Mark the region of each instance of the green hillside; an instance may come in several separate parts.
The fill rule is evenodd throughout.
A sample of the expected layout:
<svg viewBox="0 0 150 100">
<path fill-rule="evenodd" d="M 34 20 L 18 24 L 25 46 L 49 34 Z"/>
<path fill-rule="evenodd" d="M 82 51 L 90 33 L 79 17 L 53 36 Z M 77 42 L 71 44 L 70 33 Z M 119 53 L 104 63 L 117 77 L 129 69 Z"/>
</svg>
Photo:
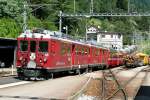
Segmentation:
<svg viewBox="0 0 150 100">
<path fill-rule="evenodd" d="M 28 5 L 35 4 L 52 4 L 50 5 L 44 6 L 39 8 L 38 10 L 36 6 L 30 7 L 26 7 L 26 9 L 28 17 L 27 24 L 28 22 L 28 28 L 32 29 L 33 27 L 37 27 L 44 28 L 52 30 L 58 30 L 59 26 L 59 19 L 58 15 L 60 10 L 66 13 L 74 13 L 74 0 L 2 0 L 0 2 L 0 28 L 1 32 L 0 37 L 17 37 L 22 30 L 23 28 L 23 4 L 30 4 Z M 122 32 L 124 35 L 124 44 L 131 44 L 131 37 L 134 31 L 135 32 L 145 36 L 148 33 L 150 24 L 150 17 L 91 17 L 89 18 L 63 18 L 63 27 L 68 25 L 69 30 L 69 34 L 76 36 L 81 36 L 82 38 L 85 34 L 85 25 L 99 25 L 102 30 L 106 30 L 112 32 Z M 130 5 L 127 0 L 94 0 L 94 12 L 97 13 L 103 12 L 104 13 L 109 12 L 107 13 L 116 12 L 128 12 L 128 3 L 129 5 L 130 13 L 146 12 L 146 13 L 150 12 L 150 0 L 130 0 Z M 76 9 L 75 8 L 75 13 L 89 13 L 90 11 L 90 1 L 92 0 L 75 0 L 76 1 L 75 5 Z"/>
</svg>

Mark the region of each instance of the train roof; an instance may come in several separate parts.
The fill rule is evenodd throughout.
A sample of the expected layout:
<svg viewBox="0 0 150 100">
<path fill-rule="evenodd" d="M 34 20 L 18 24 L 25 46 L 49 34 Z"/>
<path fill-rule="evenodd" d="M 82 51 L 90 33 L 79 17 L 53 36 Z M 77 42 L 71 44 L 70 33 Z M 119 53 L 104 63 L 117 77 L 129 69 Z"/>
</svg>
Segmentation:
<svg viewBox="0 0 150 100">
<path fill-rule="evenodd" d="M 29 38 L 37 38 L 50 39 L 63 40 L 61 41 L 69 42 L 82 45 L 91 46 L 99 48 L 100 47 L 104 49 L 109 49 L 98 44 L 91 41 L 86 41 L 82 39 L 75 39 L 71 36 L 70 36 L 58 31 L 54 31 L 39 29 L 35 29 L 37 30 L 26 30 L 23 34 L 22 32 L 18 38 L 26 38 L 24 37 Z"/>
</svg>

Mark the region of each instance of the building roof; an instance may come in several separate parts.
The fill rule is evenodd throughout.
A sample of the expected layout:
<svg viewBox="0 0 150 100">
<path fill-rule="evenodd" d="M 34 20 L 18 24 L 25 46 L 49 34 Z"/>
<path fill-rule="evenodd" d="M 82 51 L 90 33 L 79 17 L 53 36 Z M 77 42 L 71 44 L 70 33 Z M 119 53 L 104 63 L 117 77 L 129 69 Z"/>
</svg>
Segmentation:
<svg viewBox="0 0 150 100">
<path fill-rule="evenodd" d="M 101 31 L 97 33 L 100 34 L 123 34 L 120 32 L 109 32 L 105 31 Z"/>
<path fill-rule="evenodd" d="M 96 34 L 102 30 L 96 26 L 92 25 L 90 26 L 88 26 L 87 29 L 87 34 Z M 91 30 L 90 31 L 90 29 L 91 29 Z M 92 29 L 93 29 L 93 30 L 92 31 Z"/>
<path fill-rule="evenodd" d="M 87 34 L 124 34 L 120 32 L 112 32 L 104 31 L 97 26 L 93 25 L 89 26 L 87 28 Z M 89 31 L 90 28 L 95 28 L 96 29 L 95 33 L 94 31 Z"/>
</svg>

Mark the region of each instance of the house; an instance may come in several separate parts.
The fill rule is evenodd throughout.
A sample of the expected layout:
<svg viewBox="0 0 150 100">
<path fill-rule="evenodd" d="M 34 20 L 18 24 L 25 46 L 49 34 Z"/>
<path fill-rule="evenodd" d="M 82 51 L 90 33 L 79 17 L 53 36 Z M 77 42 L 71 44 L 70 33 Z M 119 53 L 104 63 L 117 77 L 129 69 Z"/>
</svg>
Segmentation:
<svg viewBox="0 0 150 100">
<path fill-rule="evenodd" d="M 86 32 L 87 36 L 87 40 L 90 41 L 95 41 L 99 44 L 105 46 L 103 47 L 112 48 L 117 50 L 121 50 L 123 47 L 123 35 L 121 33 L 117 32 L 111 32 L 103 31 L 98 27 L 94 26 L 90 26 L 89 28 L 88 26 Z"/>
<path fill-rule="evenodd" d="M 103 32 L 99 32 L 97 35 L 97 43 L 109 48 L 112 48 L 117 50 L 121 50 L 123 47 L 123 35 L 121 33 L 113 32 L 109 32 L 105 31 Z"/>
<path fill-rule="evenodd" d="M 90 41 L 97 41 L 97 35 L 100 31 L 101 30 L 97 27 L 93 25 L 88 27 L 87 28 L 86 32 L 87 36 L 87 40 Z"/>
</svg>

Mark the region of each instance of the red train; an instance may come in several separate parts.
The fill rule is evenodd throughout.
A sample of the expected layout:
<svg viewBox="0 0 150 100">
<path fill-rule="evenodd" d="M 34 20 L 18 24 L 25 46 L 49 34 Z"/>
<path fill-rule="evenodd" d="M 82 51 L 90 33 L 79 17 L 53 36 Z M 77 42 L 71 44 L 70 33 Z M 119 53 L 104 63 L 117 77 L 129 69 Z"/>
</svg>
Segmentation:
<svg viewBox="0 0 150 100">
<path fill-rule="evenodd" d="M 113 49 L 110 49 L 110 56 L 108 60 L 108 64 L 110 68 L 111 68 L 123 65 L 124 63 L 123 55 L 124 57 L 123 53 L 117 51 Z"/>
<path fill-rule="evenodd" d="M 111 62 L 118 60 L 120 58 L 111 58 L 110 55 L 110 50 L 106 48 L 98 46 L 83 42 L 74 41 L 70 39 L 67 39 L 60 37 L 61 33 L 45 30 L 37 29 L 32 31 L 27 31 L 21 34 L 17 39 L 18 43 L 17 54 L 17 61 L 16 59 L 17 67 L 17 72 L 19 77 L 43 77 L 48 78 L 56 72 L 73 71 L 78 73 L 82 70 L 86 70 L 94 68 L 103 68 L 107 66 L 107 65 L 116 66 L 116 65 Z"/>
</svg>

